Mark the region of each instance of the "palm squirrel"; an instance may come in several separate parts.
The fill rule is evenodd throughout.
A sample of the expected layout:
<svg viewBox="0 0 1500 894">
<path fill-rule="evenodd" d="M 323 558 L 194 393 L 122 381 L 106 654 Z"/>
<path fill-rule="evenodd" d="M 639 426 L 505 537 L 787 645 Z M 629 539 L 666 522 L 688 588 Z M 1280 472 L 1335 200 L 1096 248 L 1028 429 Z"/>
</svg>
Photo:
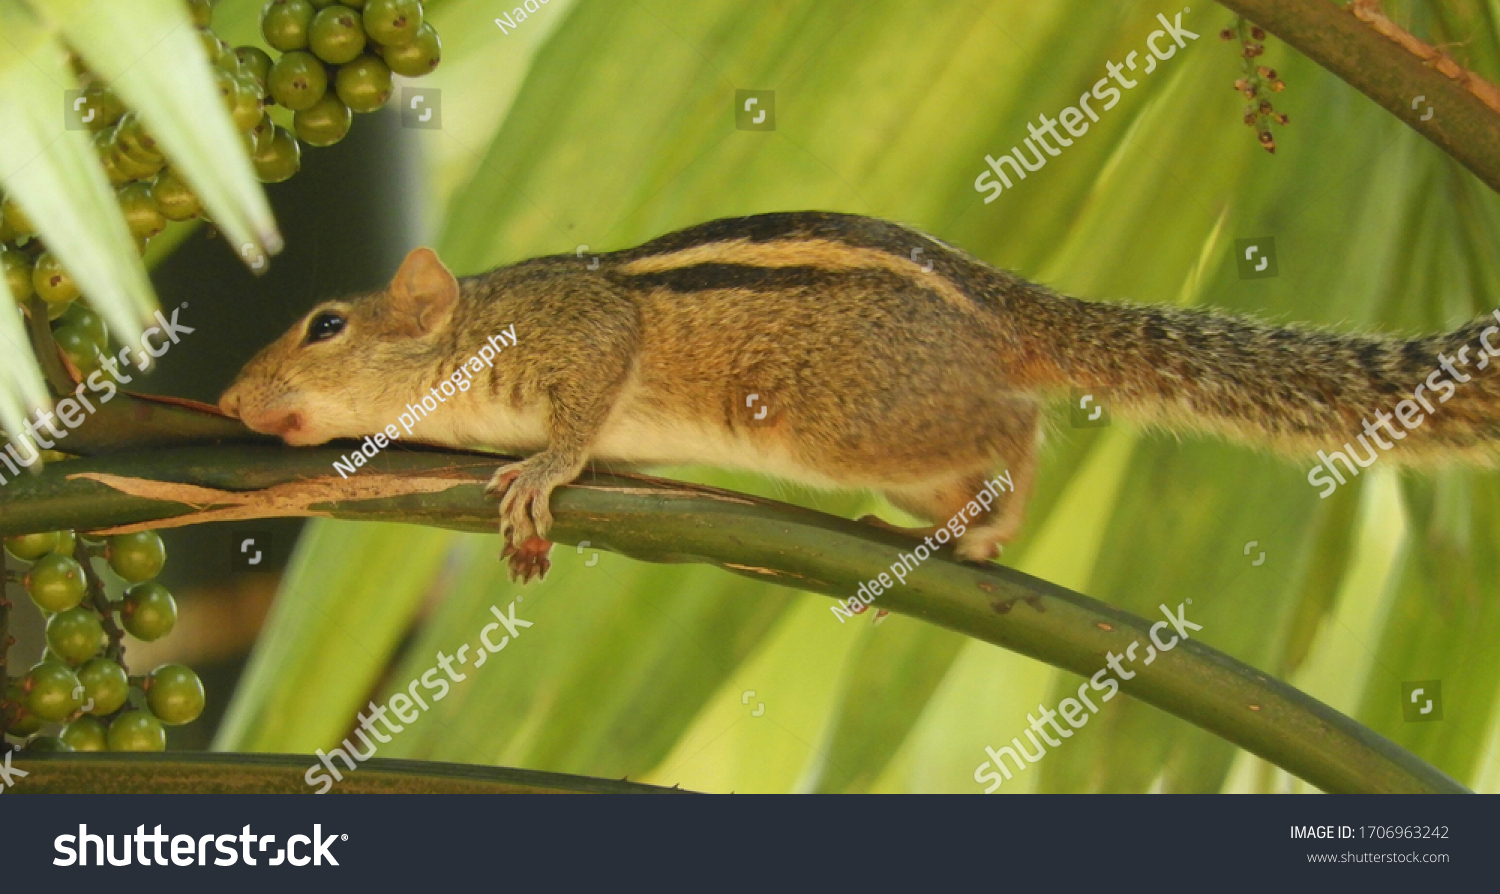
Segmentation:
<svg viewBox="0 0 1500 894">
<path fill-rule="evenodd" d="M 455 278 L 430 248 L 411 251 L 386 290 L 321 304 L 249 362 L 220 400 L 224 412 L 296 446 L 375 434 L 459 372 L 473 383 L 415 424 L 411 439 L 451 447 L 487 447 L 529 457 L 499 468 L 491 481 L 513 574 L 527 579 L 548 569 L 549 494 L 595 461 L 640 465 L 697 464 L 751 470 L 816 487 L 877 490 L 897 506 L 940 527 L 972 501 L 996 469 L 1009 469 L 1014 484 L 956 540 L 960 558 L 989 561 L 1017 532 L 1034 475 L 1043 402 L 1062 388 L 1104 389 L 1115 411 L 1144 424 L 1208 432 L 1293 455 L 1360 440 L 1383 415 L 1398 462 L 1453 456 L 1483 462 L 1500 442 L 1500 377 L 1489 370 L 1487 317 L 1449 333 L 1404 340 L 1277 326 L 1207 310 L 1086 301 L 1057 294 L 902 225 L 847 213 L 789 212 L 711 221 L 608 255 L 547 255 L 466 278 Z M 1388 424 L 1393 410 L 1415 398 L 1431 415 L 1424 425 L 1402 432 Z M 471 359 L 496 333 L 509 330 L 513 343 L 481 368 Z M 1432 379 L 1446 368 L 1461 385 Z"/>
</svg>

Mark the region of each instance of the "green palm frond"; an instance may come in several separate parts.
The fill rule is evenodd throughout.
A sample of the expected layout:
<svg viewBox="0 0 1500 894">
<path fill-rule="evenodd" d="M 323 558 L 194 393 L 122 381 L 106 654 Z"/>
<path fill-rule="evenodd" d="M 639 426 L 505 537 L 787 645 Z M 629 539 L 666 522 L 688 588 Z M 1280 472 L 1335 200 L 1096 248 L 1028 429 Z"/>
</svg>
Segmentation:
<svg viewBox="0 0 1500 894">
<path fill-rule="evenodd" d="M 108 0 L 0 0 L 0 134 L 0 185 L 122 342 L 137 340 L 157 304 L 137 247 L 89 136 L 70 104 L 81 84 L 68 58 L 73 54 L 141 114 L 173 166 L 194 189 L 210 215 L 253 268 L 264 267 L 264 258 L 280 249 L 280 239 L 266 199 L 253 174 L 242 139 L 235 132 L 215 84 L 197 32 L 181 0 L 138 0 L 127 4 Z M 22 414 L 45 403 L 42 380 L 29 346 L 14 319 L 15 296 L 0 284 L 0 337 L 6 340 L 0 358 L 0 423 L 12 434 L 22 429 Z"/>
</svg>

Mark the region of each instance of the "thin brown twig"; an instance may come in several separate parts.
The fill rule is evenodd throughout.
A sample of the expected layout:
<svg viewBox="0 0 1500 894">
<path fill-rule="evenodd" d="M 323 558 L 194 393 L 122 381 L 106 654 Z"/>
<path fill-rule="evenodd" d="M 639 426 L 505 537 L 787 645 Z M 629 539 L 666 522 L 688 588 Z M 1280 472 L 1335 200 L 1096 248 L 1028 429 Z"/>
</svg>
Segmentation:
<svg viewBox="0 0 1500 894">
<path fill-rule="evenodd" d="M 128 671 L 124 661 L 125 648 L 122 642 L 125 634 L 114 617 L 114 605 L 107 596 L 102 579 L 92 566 L 88 549 L 81 536 L 75 542 L 74 557 L 83 568 L 90 600 L 93 607 L 99 613 L 109 641 L 105 654 Z"/>
</svg>

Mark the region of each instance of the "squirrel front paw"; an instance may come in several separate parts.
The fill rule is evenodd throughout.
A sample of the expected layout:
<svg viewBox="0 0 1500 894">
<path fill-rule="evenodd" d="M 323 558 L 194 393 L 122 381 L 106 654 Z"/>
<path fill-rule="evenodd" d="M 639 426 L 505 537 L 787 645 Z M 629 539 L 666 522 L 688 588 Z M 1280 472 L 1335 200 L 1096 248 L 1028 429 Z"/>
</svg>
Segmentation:
<svg viewBox="0 0 1500 894">
<path fill-rule="evenodd" d="M 501 556 L 510 560 L 511 579 L 527 583 L 534 577 L 544 578 L 551 565 L 547 557 L 552 544 L 544 538 L 553 521 L 548 503 L 551 493 L 560 482 L 548 469 L 529 460 L 502 466 L 492 478 L 486 489 L 486 493 L 500 500 L 499 534 L 506 543 Z"/>
<path fill-rule="evenodd" d="M 550 568 L 550 561 L 548 555 L 553 544 L 539 537 L 533 537 L 523 542 L 518 546 L 507 543 L 501 554 L 502 559 L 509 559 L 509 577 L 512 582 L 529 583 L 532 578 L 544 579 Z"/>
</svg>

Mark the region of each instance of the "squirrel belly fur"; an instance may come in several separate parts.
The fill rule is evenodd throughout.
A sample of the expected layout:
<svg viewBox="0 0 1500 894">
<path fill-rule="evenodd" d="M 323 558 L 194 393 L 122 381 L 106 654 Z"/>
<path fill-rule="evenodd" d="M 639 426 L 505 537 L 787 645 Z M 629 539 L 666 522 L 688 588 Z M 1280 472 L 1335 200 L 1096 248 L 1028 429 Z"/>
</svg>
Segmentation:
<svg viewBox="0 0 1500 894">
<path fill-rule="evenodd" d="M 592 462 L 699 464 L 756 471 L 816 487 L 877 490 L 897 506 L 938 526 L 958 513 L 997 471 L 1009 470 L 1015 484 L 956 543 L 961 558 L 988 561 L 1016 534 L 1033 478 L 1044 403 L 1069 388 L 1106 389 L 1112 411 L 1147 425 L 1213 434 L 1302 459 L 1356 441 L 1404 401 L 1426 408 L 1419 427 L 1384 427 L 1392 462 L 1491 461 L 1500 442 L 1500 379 L 1485 348 L 1500 350 L 1500 316 L 1482 318 L 1451 332 L 1406 340 L 1268 324 L 1215 311 L 1082 300 L 1057 294 L 902 225 L 856 215 L 793 211 L 712 221 L 589 260 L 571 254 L 538 258 L 457 279 L 428 248 L 413 250 L 385 290 L 322 303 L 248 363 L 221 399 L 221 408 L 254 429 L 302 446 L 375 434 L 455 372 L 494 334 L 513 326 L 515 341 L 461 391 L 415 425 L 411 439 L 444 446 L 490 448 L 527 456 L 498 470 L 491 482 L 513 571 L 526 579 L 547 569 L 548 496 Z"/>
</svg>

